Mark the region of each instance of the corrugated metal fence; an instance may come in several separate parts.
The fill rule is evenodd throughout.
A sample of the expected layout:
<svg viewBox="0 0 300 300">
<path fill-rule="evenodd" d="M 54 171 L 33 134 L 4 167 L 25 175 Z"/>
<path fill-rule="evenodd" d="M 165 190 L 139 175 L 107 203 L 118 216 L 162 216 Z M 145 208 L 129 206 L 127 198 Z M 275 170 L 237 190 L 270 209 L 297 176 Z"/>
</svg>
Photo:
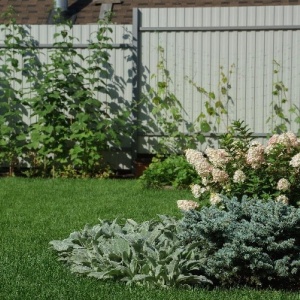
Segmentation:
<svg viewBox="0 0 300 300">
<path fill-rule="evenodd" d="M 287 95 L 288 102 L 282 106 L 285 115 L 291 120 L 296 116 L 288 111 L 293 105 L 300 106 L 300 6 L 261 6 L 257 7 L 187 8 L 134 9 L 133 25 L 112 25 L 113 48 L 110 59 L 114 70 L 112 81 L 118 91 L 109 101 L 117 101 L 123 105 L 130 105 L 131 101 L 139 101 L 149 86 L 154 87 L 161 75 L 157 67 L 159 61 L 163 59 L 172 80 L 170 88 L 181 102 L 188 120 L 192 122 L 201 112 L 205 111 L 205 96 L 197 91 L 195 85 L 215 94 L 217 98 L 228 100 L 228 113 L 218 127 L 218 132 L 224 132 L 231 121 L 238 119 L 244 120 L 259 137 L 264 138 L 275 125 L 275 120 L 266 122 L 273 112 L 278 97 L 272 93 L 275 88 L 275 83 L 282 83 L 288 88 Z M 159 136 L 159 132 L 153 132 L 150 127 L 149 130 L 139 131 L 133 143 L 125 145 L 123 151 L 114 158 L 115 165 L 120 168 L 129 167 L 134 155 L 152 150 L 151 141 L 153 136 Z M 55 27 L 48 25 L 30 26 L 30 33 L 39 43 L 45 54 L 52 46 Z M 77 51 L 86 51 L 87 43 L 92 32 L 96 30 L 97 25 L 74 25 L 73 34 L 78 40 Z M 134 116 L 145 125 L 153 118 L 145 105 Z M 226 84 L 227 91 L 224 99 L 220 85 L 221 73 L 230 80 Z M 300 125 L 291 121 L 290 128 L 294 131 L 298 131 Z M 0 34 L 0 44 L 3 43 L 3 33 Z M 153 79 L 152 74 L 157 74 Z"/>
<path fill-rule="evenodd" d="M 287 96 L 288 102 L 282 106 L 285 115 L 291 119 L 296 117 L 288 112 L 294 104 L 300 106 L 300 6 L 267 6 L 263 7 L 193 8 L 183 8 L 143 9 L 136 11 L 135 19 L 139 19 L 140 66 L 150 74 L 157 73 L 156 65 L 160 58 L 159 46 L 163 48 L 166 67 L 169 71 L 172 77 L 174 93 L 182 103 L 191 121 L 195 119 L 204 109 L 205 96 L 197 91 L 187 79 L 191 80 L 198 86 L 215 93 L 217 98 L 223 98 L 220 89 L 221 71 L 229 80 L 230 88 L 228 92 L 232 100 L 228 102 L 228 115 L 218 128 L 219 132 L 225 132 L 228 124 L 233 120 L 239 119 L 244 120 L 259 137 L 265 137 L 275 125 L 275 120 L 266 121 L 273 113 L 274 106 L 279 99 L 272 93 L 275 88 L 274 84 L 282 82 L 288 89 Z M 292 130 L 297 132 L 300 125 L 292 121 L 290 126 Z M 153 85 L 149 75 L 147 84 Z"/>
</svg>

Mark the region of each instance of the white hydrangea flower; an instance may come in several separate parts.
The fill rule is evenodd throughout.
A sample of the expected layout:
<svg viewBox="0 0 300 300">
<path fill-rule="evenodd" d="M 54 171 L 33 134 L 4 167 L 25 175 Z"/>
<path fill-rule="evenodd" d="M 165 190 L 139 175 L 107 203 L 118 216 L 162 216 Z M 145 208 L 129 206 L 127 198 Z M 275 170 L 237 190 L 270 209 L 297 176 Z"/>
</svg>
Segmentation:
<svg viewBox="0 0 300 300">
<path fill-rule="evenodd" d="M 216 182 L 223 183 L 227 181 L 228 181 L 229 175 L 223 170 L 219 170 L 221 169 L 214 168 L 212 171 L 213 181 Z"/>
<path fill-rule="evenodd" d="M 192 165 L 194 165 L 197 161 L 202 159 L 203 158 L 205 157 L 203 156 L 202 152 L 192 149 L 188 149 L 185 151 L 185 155 L 188 162 Z"/>
<path fill-rule="evenodd" d="M 289 163 L 292 167 L 297 168 L 299 168 L 300 166 L 300 153 L 296 154 L 296 155 L 292 157 L 291 161 Z"/>
<path fill-rule="evenodd" d="M 178 208 L 185 211 L 198 208 L 199 206 L 200 205 L 196 202 L 191 200 L 178 200 L 177 203 Z"/>
<path fill-rule="evenodd" d="M 270 144 L 266 146 L 264 152 L 264 153 L 268 155 L 275 149 L 275 145 L 274 144 Z"/>
<path fill-rule="evenodd" d="M 290 139 L 288 135 L 285 133 L 281 133 L 283 134 L 280 134 L 277 140 L 277 143 L 282 145 L 288 148 L 290 148 L 292 144 Z"/>
<path fill-rule="evenodd" d="M 299 142 L 296 135 L 292 132 L 290 131 L 289 130 L 286 134 L 288 137 L 290 141 L 292 146 L 294 147 L 298 147 L 299 146 Z"/>
<path fill-rule="evenodd" d="M 208 178 L 207 177 L 203 177 L 201 178 L 202 180 L 202 184 L 205 186 L 207 186 L 210 182 Z"/>
<path fill-rule="evenodd" d="M 188 162 L 192 165 L 193 165 L 196 171 L 200 177 L 206 177 L 210 175 L 212 168 L 212 166 L 208 161 L 203 155 L 202 152 L 196 150 L 190 149 L 189 149 L 185 151 L 185 154 Z"/>
<path fill-rule="evenodd" d="M 277 189 L 283 191 L 287 191 L 290 187 L 290 183 L 287 179 L 283 178 L 279 180 L 277 184 Z"/>
<path fill-rule="evenodd" d="M 203 158 L 194 165 L 195 169 L 197 173 L 200 177 L 206 177 L 210 175 L 212 170 L 212 165 L 205 159 L 207 158 Z"/>
<path fill-rule="evenodd" d="M 246 176 L 242 170 L 236 170 L 233 176 L 233 182 L 238 183 L 243 183 L 245 181 L 246 177 Z"/>
<path fill-rule="evenodd" d="M 220 194 L 216 193 L 212 193 L 210 196 L 210 202 L 212 205 L 216 205 L 222 201 Z"/>
<path fill-rule="evenodd" d="M 246 162 L 254 169 L 256 169 L 260 167 L 264 162 L 265 161 L 264 156 L 264 146 L 258 142 L 254 141 L 251 144 L 250 148 L 249 148 L 247 153 Z"/>
<path fill-rule="evenodd" d="M 197 184 L 195 184 L 191 186 L 191 190 L 193 195 L 195 198 L 199 198 L 207 189 Z"/>
<path fill-rule="evenodd" d="M 207 155 L 210 162 L 216 167 L 223 167 L 232 159 L 228 153 L 223 149 L 216 149 L 210 148 L 208 147 L 205 152 Z"/>
<path fill-rule="evenodd" d="M 279 202 L 283 202 L 281 203 L 288 204 L 289 202 L 289 200 L 287 196 L 283 195 L 278 195 L 280 196 L 276 197 L 276 201 Z"/>
<path fill-rule="evenodd" d="M 274 134 L 268 141 L 267 145 L 270 146 L 268 145 L 273 145 L 277 143 L 279 135 L 278 134 Z"/>
</svg>

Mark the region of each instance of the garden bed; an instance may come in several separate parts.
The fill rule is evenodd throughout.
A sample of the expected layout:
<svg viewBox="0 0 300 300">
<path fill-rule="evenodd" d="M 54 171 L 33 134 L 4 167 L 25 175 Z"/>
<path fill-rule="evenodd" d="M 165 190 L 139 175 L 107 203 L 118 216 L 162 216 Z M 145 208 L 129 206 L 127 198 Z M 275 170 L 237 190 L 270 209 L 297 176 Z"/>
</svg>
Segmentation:
<svg viewBox="0 0 300 300">
<path fill-rule="evenodd" d="M 143 190 L 136 180 L 94 180 L 52 179 L 0 178 L 0 219 L 2 231 L 1 240 L 1 251 L 0 298 L 5 300 L 26 299 L 49 299 L 128 299 L 132 300 L 151 299 L 207 299 L 237 300 L 244 299 L 298 299 L 299 294 L 295 292 L 274 291 L 274 290 L 261 291 L 250 289 L 218 290 L 150 289 L 143 287 L 136 287 L 128 288 L 124 284 L 111 282 L 105 283 L 94 279 L 75 276 L 66 267 L 62 265 L 49 247 L 49 240 L 67 237 L 72 231 L 81 229 L 85 224 L 96 224 L 99 219 L 132 218 L 140 222 L 154 218 L 159 214 L 164 214 L 177 216 L 181 215 L 176 206 L 176 200 L 190 198 L 190 191 L 162 190 Z"/>
</svg>

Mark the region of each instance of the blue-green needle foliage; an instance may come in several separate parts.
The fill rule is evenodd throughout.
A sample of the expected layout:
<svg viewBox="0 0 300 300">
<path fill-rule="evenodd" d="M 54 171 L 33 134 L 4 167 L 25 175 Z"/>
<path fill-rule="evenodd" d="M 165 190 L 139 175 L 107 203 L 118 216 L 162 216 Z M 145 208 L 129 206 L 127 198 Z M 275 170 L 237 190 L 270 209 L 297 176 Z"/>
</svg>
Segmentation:
<svg viewBox="0 0 300 300">
<path fill-rule="evenodd" d="M 239 202 L 237 198 L 223 200 L 223 209 L 212 206 L 208 208 L 204 208 L 200 211 L 187 211 L 182 222 L 183 230 L 182 240 L 187 244 L 197 241 L 200 243 L 199 249 L 202 253 L 202 267 L 200 271 L 217 285 L 228 286 L 246 285 L 260 287 L 269 287 L 286 289 L 299 288 L 300 272 L 300 209 L 281 203 L 273 201 L 265 202 L 244 197 Z"/>
</svg>

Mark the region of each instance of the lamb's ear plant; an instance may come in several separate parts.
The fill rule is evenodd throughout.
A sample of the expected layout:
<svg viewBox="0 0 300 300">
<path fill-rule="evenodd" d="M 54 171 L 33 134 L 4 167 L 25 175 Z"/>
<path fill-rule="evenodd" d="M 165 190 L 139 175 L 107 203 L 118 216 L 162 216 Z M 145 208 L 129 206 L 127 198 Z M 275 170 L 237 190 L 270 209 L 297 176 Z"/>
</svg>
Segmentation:
<svg viewBox="0 0 300 300">
<path fill-rule="evenodd" d="M 11 6 L 7 11 L 0 16 L 7 21 L 0 25 L 5 37 L 4 42 L 4 48 L 0 49 L 0 140 L 0 160 L 2 164 L 9 166 L 9 173 L 11 176 L 14 174 L 15 168 L 19 166 L 19 161 L 22 156 L 28 132 L 28 124 L 24 119 L 29 117 L 27 101 L 25 101 L 26 85 L 37 63 L 37 51 L 35 47 L 35 42 L 27 31 L 26 27 L 17 24 L 14 16 L 15 12 Z"/>
<path fill-rule="evenodd" d="M 132 220 L 126 220 L 125 224 L 121 224 L 116 220 L 112 221 L 100 220 L 99 224 L 94 226 L 87 226 L 81 231 L 71 233 L 68 239 L 60 241 L 55 241 L 49 242 L 58 253 L 59 259 L 67 263 L 70 267 L 72 272 L 83 274 L 102 280 L 118 280 L 124 282 L 128 285 L 136 284 L 140 285 L 164 287 L 181 287 L 206 286 L 211 285 L 211 281 L 199 273 L 199 269 L 201 265 L 200 258 L 194 250 L 198 244 L 192 243 L 184 248 L 180 244 L 177 236 L 179 227 L 177 221 L 173 218 L 161 215 L 159 220 L 146 221 L 139 224 Z"/>
</svg>

